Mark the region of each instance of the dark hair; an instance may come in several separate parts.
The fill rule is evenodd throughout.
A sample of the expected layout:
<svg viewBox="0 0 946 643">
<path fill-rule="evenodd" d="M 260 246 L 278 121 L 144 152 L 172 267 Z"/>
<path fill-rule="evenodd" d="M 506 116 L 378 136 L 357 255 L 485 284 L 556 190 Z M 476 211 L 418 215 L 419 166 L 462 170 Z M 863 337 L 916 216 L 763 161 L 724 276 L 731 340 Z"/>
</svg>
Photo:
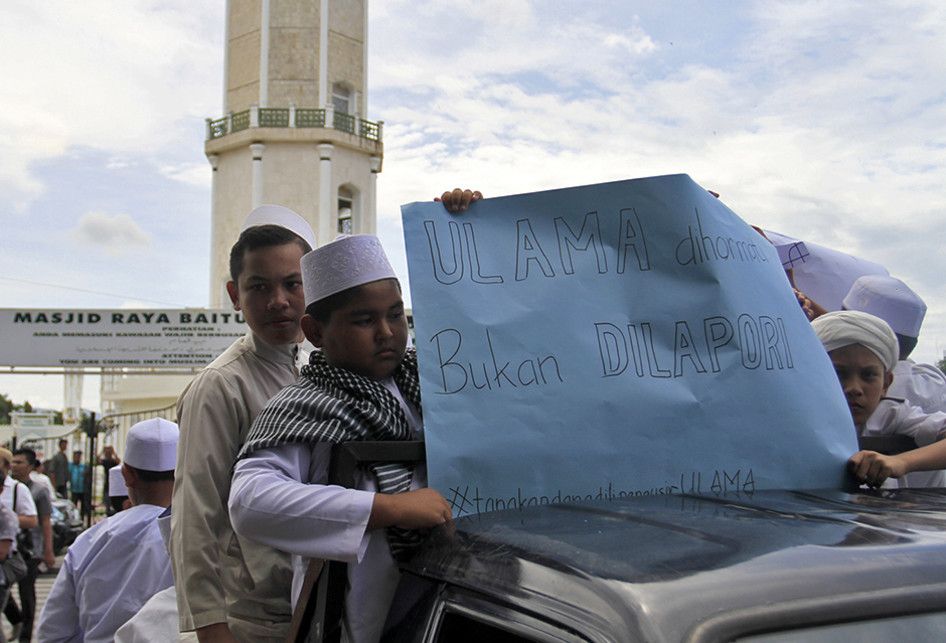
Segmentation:
<svg viewBox="0 0 946 643">
<path fill-rule="evenodd" d="M 66 444 L 68 444 L 68 440 L 64 439 L 60 439 L 58 442 L 59 445 Z"/>
<path fill-rule="evenodd" d="M 32 449 L 23 447 L 25 448 L 19 448 L 12 452 L 14 456 L 21 455 L 25 456 L 28 464 L 32 467 L 36 467 L 37 461 L 36 452 Z"/>
<path fill-rule="evenodd" d="M 297 243 L 304 252 L 308 252 L 312 250 L 308 243 L 298 235 L 288 229 L 275 225 L 263 225 L 252 227 L 243 231 L 235 244 L 231 248 L 229 260 L 230 279 L 236 282 L 242 272 L 245 253 L 262 248 L 282 245 L 290 243 Z"/>
<path fill-rule="evenodd" d="M 125 463 L 125 465 L 132 469 L 141 480 L 147 483 L 151 482 L 168 481 L 174 480 L 174 470 L 160 471 L 154 471 L 146 470 L 134 467 Z"/>
<path fill-rule="evenodd" d="M 904 360 L 908 358 L 918 343 L 918 338 L 899 334 L 896 334 L 899 350 L 899 359 Z"/>
<path fill-rule="evenodd" d="M 342 308 L 351 301 L 365 284 L 352 287 L 311 303 L 306 308 L 306 313 L 320 322 L 327 323 L 330 319 L 333 312 Z M 399 280 L 392 278 L 386 278 L 378 281 L 394 281 L 400 292 L 400 285 Z"/>
</svg>

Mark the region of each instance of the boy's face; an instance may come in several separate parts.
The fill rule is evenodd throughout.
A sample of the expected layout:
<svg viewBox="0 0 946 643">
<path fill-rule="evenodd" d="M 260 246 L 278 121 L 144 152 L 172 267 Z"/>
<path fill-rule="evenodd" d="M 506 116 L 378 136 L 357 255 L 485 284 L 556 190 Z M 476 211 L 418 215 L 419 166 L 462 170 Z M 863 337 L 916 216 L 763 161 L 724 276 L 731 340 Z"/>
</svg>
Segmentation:
<svg viewBox="0 0 946 643">
<path fill-rule="evenodd" d="M 292 242 L 245 251 L 243 268 L 237 282 L 228 282 L 227 289 L 235 310 L 242 311 L 248 325 L 255 334 L 271 345 L 281 345 L 302 341 L 300 321 L 305 309 L 300 263 L 304 251 L 298 243 Z"/>
<path fill-rule="evenodd" d="M 11 467 L 11 472 L 14 478 L 21 480 L 25 480 L 29 478 L 29 474 L 31 467 L 25 455 L 19 454 L 13 456 Z"/>
<path fill-rule="evenodd" d="M 893 377 L 891 373 L 886 372 L 881 360 L 867 348 L 859 344 L 854 344 L 831 351 L 829 355 L 847 400 L 855 425 L 861 426 L 865 424 L 878 405 L 892 381 Z"/>
<path fill-rule="evenodd" d="M 400 290 L 396 281 L 392 278 L 361 285 L 344 306 L 332 312 L 327 322 L 321 322 L 309 315 L 303 317 L 302 324 L 306 337 L 317 347 L 321 348 L 329 364 L 372 379 L 381 379 L 391 376 L 405 355 L 408 333 L 407 322 Z"/>
</svg>

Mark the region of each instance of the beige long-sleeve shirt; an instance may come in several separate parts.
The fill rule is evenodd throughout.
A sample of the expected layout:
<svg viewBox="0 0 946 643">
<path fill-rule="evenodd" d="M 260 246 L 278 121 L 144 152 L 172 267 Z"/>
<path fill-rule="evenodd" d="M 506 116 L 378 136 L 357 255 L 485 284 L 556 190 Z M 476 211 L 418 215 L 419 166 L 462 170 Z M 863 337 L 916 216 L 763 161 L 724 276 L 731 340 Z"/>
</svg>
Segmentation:
<svg viewBox="0 0 946 643">
<path fill-rule="evenodd" d="M 180 434 L 173 500 L 171 547 L 181 631 L 189 631 L 215 623 L 230 622 L 231 627 L 243 623 L 285 639 L 291 618 L 290 595 L 292 572 L 289 556 L 269 547 L 237 536 L 231 526 L 227 506 L 233 464 L 253 421 L 270 397 L 297 378 L 296 356 L 300 350 L 297 344 L 270 346 L 251 333 L 237 340 L 190 383 L 177 403 Z"/>
</svg>

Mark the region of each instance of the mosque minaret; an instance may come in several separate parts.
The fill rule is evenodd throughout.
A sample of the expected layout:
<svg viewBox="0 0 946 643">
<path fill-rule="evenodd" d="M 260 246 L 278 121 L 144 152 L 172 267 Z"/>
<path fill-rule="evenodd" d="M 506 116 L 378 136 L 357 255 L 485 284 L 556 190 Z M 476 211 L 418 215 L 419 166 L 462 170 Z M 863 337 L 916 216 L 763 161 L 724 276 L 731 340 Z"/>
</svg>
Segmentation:
<svg viewBox="0 0 946 643">
<path fill-rule="evenodd" d="M 311 223 L 319 245 L 332 240 L 339 232 L 374 233 L 376 226 L 375 188 L 383 157 L 382 122 L 367 121 L 367 0 L 227 0 L 225 12 L 225 37 L 223 117 L 207 120 L 205 152 L 212 168 L 211 283 L 209 305 L 213 308 L 231 309 L 226 290 L 229 250 L 238 237 L 244 219 L 253 207 L 265 203 L 283 204 L 295 210 Z M 108 368 L 101 379 L 102 414 L 116 419 L 116 430 L 107 438 L 120 452 L 124 445 L 125 423 L 153 416 L 156 411 L 173 418 L 175 400 L 193 376 L 181 374 L 132 374 Z M 66 406 L 80 407 L 82 375 L 67 376 L 65 384 Z"/>
<path fill-rule="evenodd" d="M 228 0 L 226 4 L 223 117 L 207 120 L 205 151 L 213 171 L 212 192 L 211 271 L 210 306 L 227 307 L 228 252 L 239 234 L 243 219 L 253 207 L 266 203 L 282 204 L 295 210 L 311 223 L 319 246 L 333 239 L 339 232 L 374 233 L 376 228 L 376 180 L 383 160 L 382 123 L 367 120 L 367 0 Z"/>
</svg>

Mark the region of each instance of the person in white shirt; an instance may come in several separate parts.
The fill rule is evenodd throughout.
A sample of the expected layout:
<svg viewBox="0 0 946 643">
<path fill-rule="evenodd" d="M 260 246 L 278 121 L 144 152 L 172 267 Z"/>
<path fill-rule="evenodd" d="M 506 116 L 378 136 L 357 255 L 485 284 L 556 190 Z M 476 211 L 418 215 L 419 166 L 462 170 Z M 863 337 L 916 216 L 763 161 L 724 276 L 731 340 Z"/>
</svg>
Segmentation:
<svg viewBox="0 0 946 643">
<path fill-rule="evenodd" d="M 136 614 L 117 630 L 115 637 L 115 643 L 148 643 L 177 641 L 179 643 L 199 641 L 198 636 L 195 632 L 179 633 L 176 589 L 173 585 L 153 595 Z M 170 551 L 171 510 L 169 507 L 157 520 L 166 548 Z"/>
<path fill-rule="evenodd" d="M 835 311 L 819 317 L 812 322 L 812 326 L 828 353 L 840 382 L 859 436 L 883 436 L 902 435 L 910 437 L 921 447 L 941 440 L 946 434 L 946 413 L 926 414 L 902 400 L 884 397 L 894 377 L 892 372 L 897 360 L 898 350 L 897 338 L 888 324 L 878 317 L 859 311 Z M 850 467 L 859 480 L 873 486 L 879 486 L 891 474 L 881 475 L 864 461 L 874 461 L 873 452 L 861 451 L 852 456 Z M 942 472 L 907 476 L 908 471 L 903 471 L 896 476 L 900 487 L 941 486 L 946 482 Z"/>
<path fill-rule="evenodd" d="M 157 519 L 170 506 L 179 431 L 176 424 L 160 418 L 141 421 L 132 427 L 127 438 L 123 475 L 133 506 L 98 523 L 80 535 L 70 547 L 41 614 L 37 633 L 39 640 L 50 643 L 72 641 L 104 642 L 113 640 L 117 629 L 134 615 L 155 593 L 173 585 L 170 561 Z"/>
<path fill-rule="evenodd" d="M 31 479 L 48 490 L 51 500 L 55 500 L 58 496 L 51 480 L 43 471 L 44 465 L 41 460 L 37 459 L 34 469 L 29 474 Z"/>
<path fill-rule="evenodd" d="M 0 503 L 0 564 L 6 561 L 7 558 L 16 551 L 16 543 L 18 528 L 16 515 L 8 508 L 4 505 Z M 11 587 L 7 580 L 5 572 L 0 568 L 0 604 L 6 604 Z M 5 643 L 6 639 L 1 629 L 0 632 L 0 643 Z M 15 630 L 13 634 L 19 634 Z"/>
<path fill-rule="evenodd" d="M 354 440 L 410 440 L 421 436 L 421 415 L 416 354 L 406 347 L 408 333 L 400 287 L 377 238 L 366 234 L 342 237 L 305 255 L 301 261 L 307 311 L 300 324 L 306 336 L 316 347 L 296 384 L 284 389 L 269 402 L 254 422 L 235 467 L 229 503 L 231 521 L 238 534 L 294 554 L 293 596 L 297 596 L 307 557 L 348 561 L 349 580 L 341 639 L 358 643 L 378 641 L 399 577 L 396 560 L 408 555 L 422 537 L 416 530 L 450 521 L 450 506 L 437 491 L 426 488 L 425 468 L 391 464 L 374 465 L 361 473 L 355 490 L 328 485 L 327 474 L 332 444 Z"/>
<path fill-rule="evenodd" d="M 917 344 L 920 330 L 927 308 L 922 299 L 901 280 L 886 275 L 868 275 L 856 280 L 843 301 L 843 309 L 862 311 L 876 316 L 887 322 L 897 337 L 899 353 L 899 358 L 893 371 L 893 381 L 887 392 L 888 397 L 905 399 L 911 406 L 918 407 L 925 413 L 946 412 L 946 375 L 934 365 L 913 362 L 909 357 Z"/>
<path fill-rule="evenodd" d="M 29 488 L 24 484 L 13 479 L 10 474 L 13 456 L 12 452 L 5 448 L 0 447 L 0 474 L 3 480 L 3 489 L 0 495 L 0 501 L 17 515 L 20 529 L 34 529 L 38 524 L 37 510 Z"/>
</svg>

